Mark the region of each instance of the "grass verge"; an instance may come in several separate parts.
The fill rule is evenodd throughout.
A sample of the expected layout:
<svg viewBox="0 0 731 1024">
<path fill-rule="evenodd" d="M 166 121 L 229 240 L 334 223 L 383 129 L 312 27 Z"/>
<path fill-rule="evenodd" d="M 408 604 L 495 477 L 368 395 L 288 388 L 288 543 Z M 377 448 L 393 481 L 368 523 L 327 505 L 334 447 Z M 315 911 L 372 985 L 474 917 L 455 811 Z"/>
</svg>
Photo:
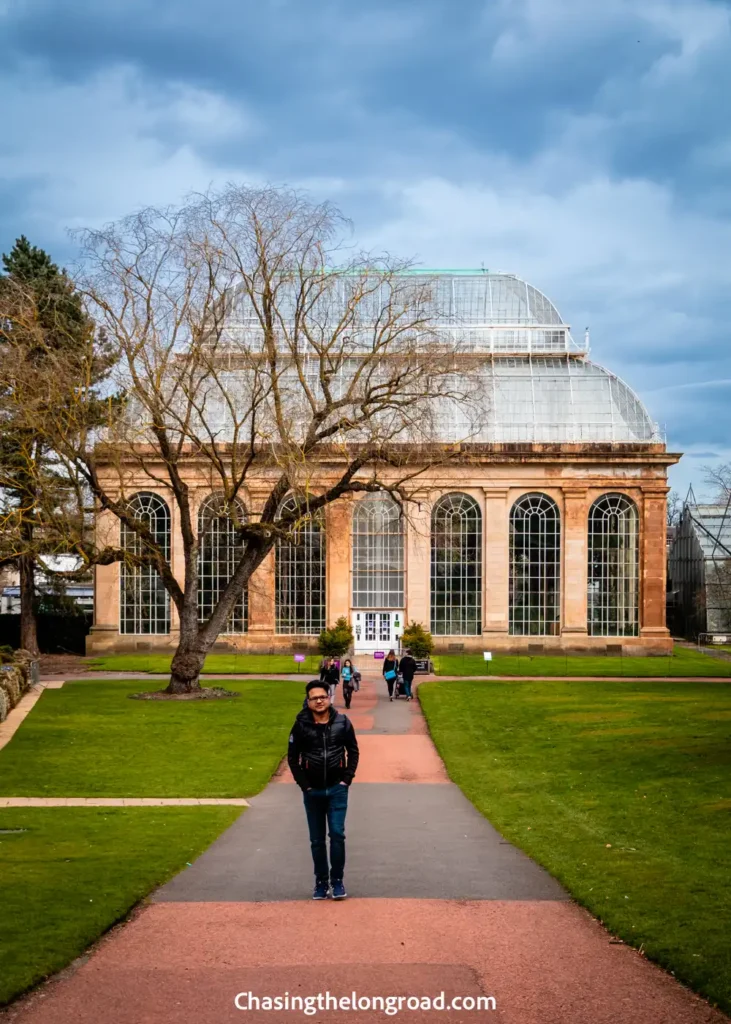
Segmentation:
<svg viewBox="0 0 731 1024">
<path fill-rule="evenodd" d="M 68 964 L 150 892 L 199 855 L 241 812 L 241 808 L 223 807 L 165 808 L 2 809 L 0 815 L 0 855 L 3 864 L 0 876 L 0 963 L 0 1006 Z"/>
<path fill-rule="evenodd" d="M 247 654 L 211 654 L 207 656 L 202 674 L 281 674 L 286 675 L 296 673 L 301 674 L 304 680 L 318 675 L 320 663 L 322 659 L 320 655 L 305 655 L 305 662 L 299 663 L 294 662 L 294 655 L 280 654 Z M 159 654 L 116 654 L 96 657 L 88 662 L 88 667 L 95 670 L 161 674 L 170 671 L 171 655 Z"/>
<path fill-rule="evenodd" d="M 436 674 L 458 676 L 540 676 L 561 677 L 584 676 L 625 677 L 731 677 L 731 663 L 686 648 L 676 647 L 672 656 L 648 657 L 589 655 L 510 655 L 495 653 L 488 669 L 481 653 L 435 655 L 433 659 Z"/>
<path fill-rule="evenodd" d="M 302 703 L 303 685 L 297 681 L 233 681 L 226 687 L 240 693 L 240 698 L 183 702 L 130 700 L 128 695 L 155 686 L 142 680 L 83 680 L 65 684 L 61 690 L 46 690 L 10 743 L 0 753 L 0 796 L 121 797 L 246 797 L 261 791 L 286 752 L 288 732 Z"/>
<path fill-rule="evenodd" d="M 728 885 L 731 869 L 731 688 L 710 684 L 607 682 L 521 683 L 462 681 L 420 684 L 419 695 L 433 737 L 452 779 L 498 830 L 558 878 L 575 897 L 613 931 L 727 1011 L 731 1010 L 731 892 Z"/>
</svg>

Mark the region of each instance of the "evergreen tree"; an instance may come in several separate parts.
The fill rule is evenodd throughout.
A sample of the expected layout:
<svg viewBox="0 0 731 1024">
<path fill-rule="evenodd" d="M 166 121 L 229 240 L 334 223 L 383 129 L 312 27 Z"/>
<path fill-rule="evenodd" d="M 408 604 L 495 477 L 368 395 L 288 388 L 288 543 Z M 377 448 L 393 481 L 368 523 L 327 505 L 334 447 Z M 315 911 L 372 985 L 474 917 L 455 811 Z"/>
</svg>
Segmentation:
<svg viewBox="0 0 731 1024">
<path fill-rule="evenodd" d="M 89 343 L 95 329 L 72 282 L 44 250 L 32 245 L 25 236 L 20 236 L 9 254 L 4 254 L 2 260 L 5 273 L 0 275 L 0 358 L 22 358 L 26 370 L 42 374 L 50 356 L 62 355 L 71 365 L 78 364 L 79 379 L 89 379 L 89 368 L 81 364 L 92 357 L 98 362 L 90 374 L 96 380 L 102 379 L 110 364 L 109 354 L 102 343 L 98 358 Z M 36 566 L 38 555 L 63 551 L 63 543 L 55 538 L 43 512 L 49 509 L 49 498 L 56 506 L 63 501 L 64 475 L 53 453 L 41 441 L 14 390 L 12 374 L 4 374 L 0 391 L 0 485 L 2 492 L 4 542 L 0 562 L 17 565 L 20 579 L 21 622 L 21 646 L 37 656 L 39 652 L 37 634 Z M 55 395 L 58 402 L 69 400 L 70 396 Z M 33 412 L 42 415 L 42 408 Z"/>
</svg>

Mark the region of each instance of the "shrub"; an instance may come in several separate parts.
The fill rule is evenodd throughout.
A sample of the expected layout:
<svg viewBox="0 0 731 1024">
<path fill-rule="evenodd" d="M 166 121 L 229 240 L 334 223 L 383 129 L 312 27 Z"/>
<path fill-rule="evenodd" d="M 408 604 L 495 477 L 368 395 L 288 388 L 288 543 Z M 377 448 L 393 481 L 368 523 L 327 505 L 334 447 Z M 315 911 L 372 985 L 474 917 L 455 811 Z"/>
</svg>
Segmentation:
<svg viewBox="0 0 731 1024">
<path fill-rule="evenodd" d="M 421 623 L 410 622 L 407 626 L 402 635 L 401 639 L 402 649 L 409 649 L 412 653 L 414 657 L 420 659 L 429 657 L 433 651 L 434 647 L 434 642 L 431 633 L 425 629 Z"/>
<path fill-rule="evenodd" d="M 14 654 L 12 646 L 8 644 L 0 645 L 0 664 L 8 664 L 12 663 Z"/>
<path fill-rule="evenodd" d="M 340 657 L 350 649 L 353 643 L 353 636 L 352 627 L 345 617 L 339 617 L 334 626 L 323 630 L 320 634 L 318 640 L 318 649 L 323 656 Z"/>
</svg>

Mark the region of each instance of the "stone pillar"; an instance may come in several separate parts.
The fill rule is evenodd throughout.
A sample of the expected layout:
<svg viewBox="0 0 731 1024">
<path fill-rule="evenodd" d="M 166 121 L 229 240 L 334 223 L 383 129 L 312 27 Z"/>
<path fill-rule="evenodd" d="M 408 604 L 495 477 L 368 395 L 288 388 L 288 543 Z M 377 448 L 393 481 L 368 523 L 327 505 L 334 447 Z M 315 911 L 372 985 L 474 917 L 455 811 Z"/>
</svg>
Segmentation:
<svg viewBox="0 0 731 1024">
<path fill-rule="evenodd" d="M 248 615 L 248 636 L 252 646 L 262 645 L 271 646 L 275 631 L 275 550 L 272 549 L 252 575 L 249 582 Z"/>
<path fill-rule="evenodd" d="M 340 499 L 327 507 L 325 520 L 326 564 L 326 625 L 332 625 L 341 615 L 350 621 L 351 595 L 351 544 L 353 501 L 351 497 Z"/>
<path fill-rule="evenodd" d="M 99 565 L 94 568 L 94 622 L 91 628 L 86 647 L 89 654 L 111 648 L 119 637 L 119 590 L 120 562 L 107 565 Z M 118 545 L 120 532 L 119 521 L 110 511 L 100 511 L 96 518 L 96 541 L 99 546 Z"/>
<path fill-rule="evenodd" d="M 509 493 L 507 488 L 496 488 L 484 487 L 483 566 L 483 636 L 486 643 L 494 636 L 508 636 L 509 571 Z"/>
<path fill-rule="evenodd" d="M 248 639 L 252 647 L 271 647 L 274 641 L 275 629 L 275 548 L 274 546 L 251 576 L 248 585 Z M 256 517 L 269 495 L 269 490 L 260 493 L 250 492 L 251 506 L 250 510 Z"/>
<path fill-rule="evenodd" d="M 181 588 L 185 587 L 185 560 L 182 536 L 180 528 L 180 514 L 177 504 L 169 493 L 164 493 L 160 495 L 167 503 L 170 511 L 171 525 L 171 533 L 170 564 L 172 572 Z M 176 606 L 170 597 L 170 629 L 171 643 L 177 645 L 179 641 L 180 627 L 178 611 Z"/>
<path fill-rule="evenodd" d="M 641 593 L 640 616 L 640 637 L 668 638 L 670 634 L 666 626 L 666 499 L 668 489 L 665 485 L 644 490 L 641 535 Z"/>
<path fill-rule="evenodd" d="M 431 504 L 426 494 L 416 494 L 414 502 L 409 504 L 408 513 L 409 521 L 405 526 L 406 581 L 405 600 L 405 624 L 412 621 L 421 623 L 425 629 L 430 630 L 430 586 L 431 552 L 430 540 L 431 524 Z"/>
<path fill-rule="evenodd" d="M 587 637 L 588 541 L 588 504 L 586 488 L 568 488 L 564 488 L 563 540 L 562 619 L 561 636 L 578 637 Z"/>
</svg>

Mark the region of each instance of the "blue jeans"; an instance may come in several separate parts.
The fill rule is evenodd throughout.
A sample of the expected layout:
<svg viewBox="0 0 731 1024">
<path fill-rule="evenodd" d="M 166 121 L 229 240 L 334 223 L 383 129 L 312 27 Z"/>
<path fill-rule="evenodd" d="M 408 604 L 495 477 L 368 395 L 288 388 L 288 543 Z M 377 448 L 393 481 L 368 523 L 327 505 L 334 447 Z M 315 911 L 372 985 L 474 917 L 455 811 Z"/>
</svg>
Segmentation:
<svg viewBox="0 0 731 1024">
<path fill-rule="evenodd" d="M 312 789 L 304 792 L 304 803 L 308 824 L 315 876 L 318 881 L 343 880 L 345 861 L 345 833 L 344 828 L 348 802 L 348 787 L 339 783 L 326 789 Z M 329 829 L 330 843 L 330 870 L 328 864 L 326 843 L 326 825 Z"/>
<path fill-rule="evenodd" d="M 412 685 L 413 679 L 411 678 L 402 677 L 403 689 L 404 694 L 408 697 L 412 697 Z"/>
</svg>

